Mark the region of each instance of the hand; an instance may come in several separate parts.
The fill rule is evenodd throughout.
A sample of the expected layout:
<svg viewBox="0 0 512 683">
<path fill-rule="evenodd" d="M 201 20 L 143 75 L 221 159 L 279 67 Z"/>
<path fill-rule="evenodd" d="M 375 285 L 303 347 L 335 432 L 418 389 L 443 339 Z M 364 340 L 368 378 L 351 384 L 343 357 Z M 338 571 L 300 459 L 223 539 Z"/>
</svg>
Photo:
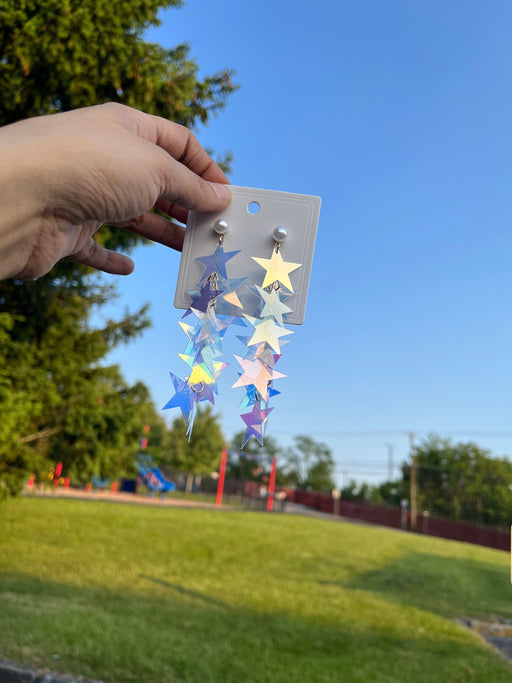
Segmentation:
<svg viewBox="0 0 512 683">
<path fill-rule="evenodd" d="M 121 105 L 111 103 L 64 113 L 29 119 L 0 129 L 0 278 L 34 279 L 48 272 L 59 259 L 69 255 L 82 263 L 112 274 L 129 274 L 135 265 L 127 256 L 102 248 L 92 238 L 102 223 L 118 226 L 178 250 L 182 248 L 185 228 L 150 211 L 155 206 L 172 218 L 185 223 L 188 209 L 203 211 L 220 211 L 229 204 L 231 197 L 226 176 L 202 148 L 193 134 L 184 127 Z"/>
</svg>

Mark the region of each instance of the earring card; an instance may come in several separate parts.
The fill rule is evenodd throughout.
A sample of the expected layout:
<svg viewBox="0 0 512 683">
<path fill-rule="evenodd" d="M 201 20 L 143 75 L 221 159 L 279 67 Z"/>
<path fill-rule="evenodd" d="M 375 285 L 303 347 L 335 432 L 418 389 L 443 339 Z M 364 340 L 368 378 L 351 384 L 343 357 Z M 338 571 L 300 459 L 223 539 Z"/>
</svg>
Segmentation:
<svg viewBox="0 0 512 683">
<path fill-rule="evenodd" d="M 224 236 L 223 248 L 227 252 L 241 250 L 226 264 L 230 278 L 247 278 L 237 291 L 245 315 L 259 316 L 261 299 L 255 287 L 261 287 L 266 271 L 251 258 L 270 259 L 276 243 L 272 234 L 276 227 L 285 228 L 287 235 L 280 245 L 279 252 L 284 262 L 302 265 L 289 274 L 294 293 L 286 297 L 285 302 L 293 311 L 287 315 L 286 323 L 300 324 L 304 322 L 305 310 L 321 201 L 320 197 L 267 190 L 230 186 L 233 196 L 230 204 L 224 211 L 211 213 L 189 212 L 174 302 L 176 308 L 187 309 L 192 301 L 187 291 L 196 290 L 204 268 L 196 259 L 213 253 L 219 241 L 219 236 L 214 230 L 213 225 L 219 218 L 227 222 L 229 228 Z"/>
</svg>

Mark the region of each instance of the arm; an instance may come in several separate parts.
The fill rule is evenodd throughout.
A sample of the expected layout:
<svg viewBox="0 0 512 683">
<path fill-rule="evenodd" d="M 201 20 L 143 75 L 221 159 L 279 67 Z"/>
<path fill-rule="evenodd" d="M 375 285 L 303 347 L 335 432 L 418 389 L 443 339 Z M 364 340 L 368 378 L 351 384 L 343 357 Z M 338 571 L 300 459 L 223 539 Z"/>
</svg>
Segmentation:
<svg viewBox="0 0 512 683">
<path fill-rule="evenodd" d="M 231 197 L 226 176 L 201 147 L 194 135 L 183 126 L 116 104 L 107 104 L 60 114 L 30 119 L 0 129 L 0 278 L 34 279 L 47 273 L 59 259 L 68 255 L 85 264 L 110 273 L 127 274 L 133 270 L 133 262 L 126 256 L 100 247 L 91 237 L 104 222 L 121 227 L 178 250 L 182 248 L 184 228 L 151 212 L 154 205 L 178 221 L 186 222 L 187 210 L 218 211 L 228 206 Z"/>
</svg>

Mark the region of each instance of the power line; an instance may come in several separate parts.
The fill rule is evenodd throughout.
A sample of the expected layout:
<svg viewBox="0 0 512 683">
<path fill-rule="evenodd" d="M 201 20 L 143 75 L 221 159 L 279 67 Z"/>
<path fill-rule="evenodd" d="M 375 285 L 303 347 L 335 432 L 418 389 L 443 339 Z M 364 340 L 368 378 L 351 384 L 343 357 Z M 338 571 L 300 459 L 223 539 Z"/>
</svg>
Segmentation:
<svg viewBox="0 0 512 683">
<path fill-rule="evenodd" d="M 399 429 L 392 429 L 388 430 L 357 430 L 353 431 L 347 430 L 307 430 L 310 435 L 336 436 L 343 437 L 373 437 L 378 438 L 392 436 L 404 436 L 403 430 Z M 437 430 L 432 428 L 423 430 L 419 429 L 415 430 L 415 435 L 426 435 L 431 434 L 442 435 L 462 435 L 471 437 L 489 437 L 512 438 L 512 431 L 508 430 L 497 431 L 487 430 L 461 429 Z M 273 430 L 273 434 L 297 434 L 297 430 L 285 430 L 277 429 Z"/>
</svg>

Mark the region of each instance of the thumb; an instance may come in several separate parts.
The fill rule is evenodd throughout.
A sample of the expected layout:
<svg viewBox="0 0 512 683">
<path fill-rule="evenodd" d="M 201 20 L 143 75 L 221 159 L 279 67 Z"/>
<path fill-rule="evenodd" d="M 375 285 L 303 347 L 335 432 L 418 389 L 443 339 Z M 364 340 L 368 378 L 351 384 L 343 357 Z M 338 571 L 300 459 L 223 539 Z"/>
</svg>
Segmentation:
<svg viewBox="0 0 512 683">
<path fill-rule="evenodd" d="M 160 175 L 160 197 L 174 202 L 187 209 L 208 212 L 220 211 L 228 206 L 232 198 L 232 194 L 227 184 L 217 183 L 205 180 L 168 154 L 162 151 L 166 159 Z"/>
</svg>

